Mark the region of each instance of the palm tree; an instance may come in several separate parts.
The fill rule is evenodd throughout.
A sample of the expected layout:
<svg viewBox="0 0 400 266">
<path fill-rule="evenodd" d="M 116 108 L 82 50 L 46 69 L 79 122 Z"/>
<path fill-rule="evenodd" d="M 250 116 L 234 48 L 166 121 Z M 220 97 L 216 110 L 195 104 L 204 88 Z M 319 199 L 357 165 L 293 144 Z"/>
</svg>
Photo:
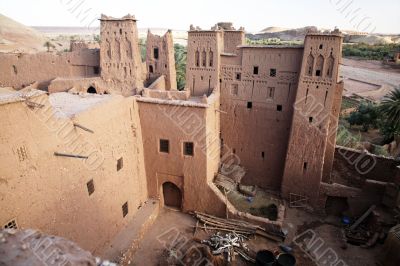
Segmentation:
<svg viewBox="0 0 400 266">
<path fill-rule="evenodd" d="M 47 48 L 47 52 L 50 52 L 50 48 L 55 48 L 54 43 L 53 45 L 50 41 L 46 41 L 43 46 Z"/>
<path fill-rule="evenodd" d="M 186 66 L 187 54 L 186 47 L 182 45 L 178 44 L 174 44 L 175 56 L 176 71 L 177 79 L 177 84 L 178 90 L 183 90 L 185 87 L 185 80 Z"/>
<path fill-rule="evenodd" d="M 380 109 L 381 113 L 384 115 L 387 122 L 396 128 L 400 129 L 400 87 L 399 87 L 397 88 L 396 88 L 385 96 L 381 104 Z"/>
<path fill-rule="evenodd" d="M 383 100 L 381 104 L 379 109 L 382 116 L 382 124 L 381 130 L 386 140 L 394 140 L 392 139 L 400 136 L 400 86 L 386 95 Z"/>
</svg>

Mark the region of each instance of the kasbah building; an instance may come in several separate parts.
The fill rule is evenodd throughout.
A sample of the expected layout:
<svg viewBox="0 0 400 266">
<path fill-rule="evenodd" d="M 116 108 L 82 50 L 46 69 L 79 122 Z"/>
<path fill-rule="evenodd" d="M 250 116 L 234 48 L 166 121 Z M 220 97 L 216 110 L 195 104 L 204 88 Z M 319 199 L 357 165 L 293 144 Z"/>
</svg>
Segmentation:
<svg viewBox="0 0 400 266">
<path fill-rule="evenodd" d="M 354 198 L 371 198 L 359 188 L 352 187 L 352 182 L 339 182 L 332 177 L 332 169 L 337 165 L 357 177 L 361 176 L 357 164 L 375 164 L 367 174 L 367 179 L 398 184 L 399 172 L 396 164 L 371 155 L 357 162 L 360 152 L 341 149 L 335 146 L 343 84 L 338 72 L 342 51 L 342 34 L 336 29 L 330 32 L 308 32 L 302 46 L 246 46 L 244 28 L 234 29 L 231 23 L 219 23 L 209 30 L 191 26 L 188 33 L 187 52 L 186 86 L 184 90 L 177 90 L 173 40 L 171 30 L 159 37 L 148 32 L 146 61 L 141 60 L 136 19 L 132 15 L 116 18 L 101 15 L 101 43 L 99 49 L 83 45 L 73 45 L 68 53 L 0 54 L 0 119 L 1 123 L 0 146 L 0 221 L 5 228 L 35 228 L 45 233 L 68 238 L 95 255 L 103 255 L 112 240 L 149 205 L 173 207 L 186 213 L 196 211 L 220 217 L 227 216 L 252 222 L 271 230 L 280 230 L 289 204 L 303 203 L 317 213 L 323 213 L 326 205 L 331 201 Z M 274 221 L 237 210 L 214 183 L 217 175 L 235 176 L 235 170 L 245 172 L 239 183 L 271 191 L 282 199 L 278 212 L 278 219 Z M 150 223 L 158 215 L 155 211 L 142 225 Z"/>
</svg>

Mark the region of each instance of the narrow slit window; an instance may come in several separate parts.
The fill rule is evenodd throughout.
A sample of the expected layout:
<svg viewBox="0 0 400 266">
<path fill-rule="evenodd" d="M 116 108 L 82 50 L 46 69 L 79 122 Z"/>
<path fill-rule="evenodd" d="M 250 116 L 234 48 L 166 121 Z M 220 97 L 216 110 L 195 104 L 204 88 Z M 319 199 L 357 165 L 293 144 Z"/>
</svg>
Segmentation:
<svg viewBox="0 0 400 266">
<path fill-rule="evenodd" d="M 154 48 L 154 59 L 159 59 L 159 49 L 158 48 Z"/>
<path fill-rule="evenodd" d="M 121 170 L 123 167 L 123 160 L 122 156 L 119 160 L 118 158 L 117 165 L 117 171 Z"/>
<path fill-rule="evenodd" d="M 94 182 L 92 178 L 88 183 L 87 181 L 87 188 L 89 196 L 94 193 L 95 189 L 94 184 Z"/>
<path fill-rule="evenodd" d="M 123 217 L 126 217 L 128 213 L 128 202 L 125 202 L 122 206 L 122 211 Z"/>
</svg>

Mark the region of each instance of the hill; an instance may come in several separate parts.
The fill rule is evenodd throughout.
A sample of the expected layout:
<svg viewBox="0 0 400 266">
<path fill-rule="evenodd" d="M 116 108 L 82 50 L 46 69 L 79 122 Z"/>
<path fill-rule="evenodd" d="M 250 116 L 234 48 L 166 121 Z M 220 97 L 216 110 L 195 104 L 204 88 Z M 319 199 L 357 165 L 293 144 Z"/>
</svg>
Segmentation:
<svg viewBox="0 0 400 266">
<path fill-rule="evenodd" d="M 22 52 L 31 53 L 40 51 L 44 51 L 46 48 L 42 46 L 45 43 L 46 39 L 42 34 L 33 29 L 15 21 L 1 14 L 0 15 L 0 52 Z"/>
<path fill-rule="evenodd" d="M 319 31 L 324 32 L 327 30 L 318 28 L 314 26 L 308 26 L 300 28 L 290 29 L 278 27 L 268 27 L 264 29 L 257 33 L 251 34 L 247 34 L 246 37 L 252 40 L 271 39 L 278 39 L 282 41 L 303 41 L 305 36 L 308 31 Z M 379 44 L 391 44 L 400 43 L 400 36 L 397 34 L 390 35 L 388 34 L 370 34 L 363 32 L 358 32 L 345 30 L 341 30 L 344 36 L 344 43 L 364 43 L 372 45 Z"/>
</svg>

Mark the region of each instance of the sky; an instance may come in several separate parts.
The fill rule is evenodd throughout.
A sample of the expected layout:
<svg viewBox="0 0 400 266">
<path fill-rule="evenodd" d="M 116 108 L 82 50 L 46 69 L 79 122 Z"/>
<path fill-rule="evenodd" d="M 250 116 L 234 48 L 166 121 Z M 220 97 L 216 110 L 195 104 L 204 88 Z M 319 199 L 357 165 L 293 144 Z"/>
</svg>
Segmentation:
<svg viewBox="0 0 400 266">
<path fill-rule="evenodd" d="M 97 18 L 103 13 L 107 15 L 118 17 L 123 16 L 129 13 L 134 14 L 138 20 L 138 28 L 168 28 L 176 30 L 187 30 L 191 24 L 207 29 L 219 21 L 232 21 L 236 27 L 244 26 L 248 32 L 257 32 L 269 26 L 288 28 L 296 28 L 313 25 L 322 28 L 331 29 L 335 28 L 373 33 L 400 33 L 400 0 L 268 0 L 156 0 L 4 0 L 0 0 L 0 13 L 28 26 L 78 26 L 85 27 L 90 26 L 94 27 L 98 26 Z"/>
</svg>

